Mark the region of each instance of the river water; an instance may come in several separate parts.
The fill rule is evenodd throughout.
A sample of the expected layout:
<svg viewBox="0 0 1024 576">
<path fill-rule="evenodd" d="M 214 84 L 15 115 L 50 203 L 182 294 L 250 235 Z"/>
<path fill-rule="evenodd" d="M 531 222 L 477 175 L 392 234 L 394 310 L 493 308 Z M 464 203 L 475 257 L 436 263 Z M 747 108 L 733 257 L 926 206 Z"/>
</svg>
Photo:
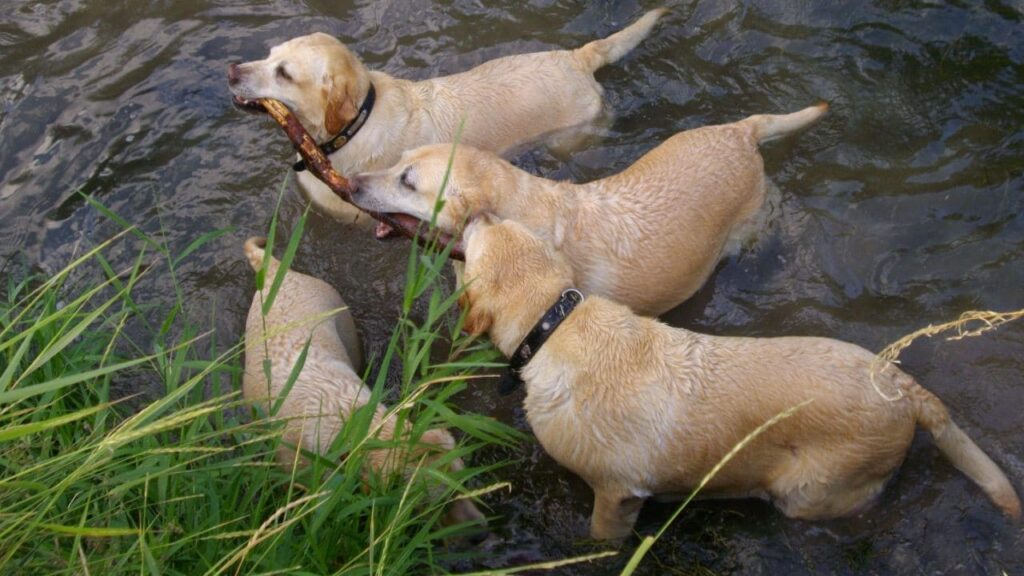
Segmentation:
<svg viewBox="0 0 1024 576">
<path fill-rule="evenodd" d="M 766 169 L 778 190 L 767 225 L 749 246 L 723 263 L 701 293 L 663 318 L 674 324 L 723 335 L 830 335 L 877 350 L 905 333 L 973 309 L 1024 308 L 1024 5 L 1019 1 L 764 1 L 669 3 L 673 11 L 636 51 L 598 74 L 615 120 L 605 138 L 565 159 L 534 149 L 515 159 L 520 166 L 548 177 L 582 181 L 615 173 L 676 131 L 765 112 L 788 112 L 825 99 L 833 105 L 829 116 L 809 131 L 764 147 Z M 371 67 L 414 80 L 459 71 L 500 55 L 578 45 L 616 30 L 656 3 L 536 0 L 531 2 L 403 1 L 126 2 L 5 0 L 0 29 L 0 262 L 14 256 L 51 272 L 116 229 L 76 196 L 77 189 L 93 195 L 132 222 L 181 249 L 207 230 L 231 226 L 231 232 L 191 257 L 179 278 L 194 317 L 209 318 L 222 342 L 238 341 L 252 289 L 252 275 L 239 253 L 243 238 L 266 230 L 278 190 L 285 185 L 284 222 L 286 228 L 302 211 L 289 170 L 290 146 L 269 120 L 233 110 L 225 84 L 228 62 L 255 59 L 279 41 L 318 30 L 343 38 Z M 1024 570 L 1024 539 L 965 478 L 944 461 L 925 434 L 919 434 L 904 465 L 875 508 L 861 517 L 814 524 L 789 520 L 758 502 L 710 502 L 693 505 L 655 548 L 642 569 L 647 574 L 717 573 L 736 574 L 1016 574 Z M 1024 473 L 1024 326 L 1011 324 L 981 337 L 955 342 L 924 340 L 902 354 L 903 367 L 944 400 L 962 426 L 1007 472 L 1019 490 Z M 515 488 L 490 500 L 502 539 L 484 564 L 502 566 L 599 550 L 584 541 L 590 490 L 532 445 L 510 455 L 524 460 L 501 473 Z M 379 244 L 362 233 L 313 215 L 295 266 L 337 285 L 363 327 L 369 354 L 382 351 L 398 311 L 407 246 L 402 240 Z M 520 395 L 501 399 L 484 385 L 463 398 L 463 406 L 524 426 Z M 167 302 L 168 280 L 154 277 L 143 284 L 139 301 Z M 671 513 L 669 505 L 648 505 L 638 526 L 649 534 Z M 563 574 L 615 574 L 623 559 L 559 571 Z"/>
</svg>

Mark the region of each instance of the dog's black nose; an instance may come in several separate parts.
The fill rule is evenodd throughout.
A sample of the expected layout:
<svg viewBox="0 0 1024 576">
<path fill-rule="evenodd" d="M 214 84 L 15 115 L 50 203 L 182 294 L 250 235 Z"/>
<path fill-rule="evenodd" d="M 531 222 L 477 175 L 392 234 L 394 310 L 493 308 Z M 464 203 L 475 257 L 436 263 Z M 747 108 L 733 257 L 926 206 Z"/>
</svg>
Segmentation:
<svg viewBox="0 0 1024 576">
<path fill-rule="evenodd" d="M 236 63 L 232 63 L 229 65 L 228 78 L 229 85 L 236 85 L 240 81 L 241 73 L 240 66 Z"/>
</svg>

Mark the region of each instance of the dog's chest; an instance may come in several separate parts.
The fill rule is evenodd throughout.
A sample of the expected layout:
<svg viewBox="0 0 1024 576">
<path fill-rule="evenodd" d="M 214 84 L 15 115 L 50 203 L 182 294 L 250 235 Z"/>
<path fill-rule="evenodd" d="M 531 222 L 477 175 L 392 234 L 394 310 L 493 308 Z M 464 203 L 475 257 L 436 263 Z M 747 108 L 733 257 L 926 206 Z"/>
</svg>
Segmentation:
<svg viewBox="0 0 1024 576">
<path fill-rule="evenodd" d="M 527 390 L 524 406 L 530 426 L 540 442 L 551 455 L 561 462 L 575 457 L 585 444 L 580 437 L 583 426 L 576 400 L 573 395 L 575 382 L 579 375 L 575 369 L 565 363 L 554 361 L 550 358 L 551 354 L 543 349 L 524 368 L 522 372 Z"/>
</svg>

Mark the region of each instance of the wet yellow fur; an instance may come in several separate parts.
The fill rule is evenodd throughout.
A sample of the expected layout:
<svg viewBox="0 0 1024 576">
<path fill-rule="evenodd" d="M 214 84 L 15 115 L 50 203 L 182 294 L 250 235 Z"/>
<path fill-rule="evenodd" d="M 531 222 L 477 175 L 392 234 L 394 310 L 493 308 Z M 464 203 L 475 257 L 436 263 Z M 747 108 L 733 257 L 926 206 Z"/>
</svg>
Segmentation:
<svg viewBox="0 0 1024 576">
<path fill-rule="evenodd" d="M 518 221 L 565 253 L 573 268 L 573 282 L 583 293 L 602 295 L 645 315 L 659 315 L 686 300 L 704 283 L 723 254 L 736 247 L 754 231 L 752 224 L 765 199 L 765 177 L 758 143 L 804 127 L 819 118 L 828 107 L 820 104 L 785 116 L 758 115 L 730 124 L 704 127 L 676 134 L 619 174 L 580 185 L 535 177 L 490 153 L 462 145 L 456 151 L 437 224 L 448 232 L 457 232 L 468 219 L 484 213 Z M 355 176 L 354 203 L 370 210 L 407 213 L 429 221 L 451 156 L 451 145 L 440 144 L 409 151 L 394 168 Z"/>
<path fill-rule="evenodd" d="M 337 133 L 356 113 L 373 82 L 377 101 L 365 125 L 347 145 L 329 156 L 333 166 L 345 175 L 392 166 L 404 151 L 424 144 L 453 141 L 462 124 L 461 141 L 502 155 L 546 135 L 594 122 L 603 113 L 602 89 L 593 76 L 595 70 L 621 57 L 646 37 L 666 10 L 656 8 L 616 34 L 572 50 L 558 50 L 502 57 L 458 74 L 415 82 L 396 78 L 379 71 L 369 71 L 345 45 L 327 34 L 318 33 L 296 38 L 274 47 L 266 59 L 238 65 L 238 80 L 229 87 L 235 95 L 247 99 L 270 98 L 280 100 L 294 112 L 313 137 L 322 142 Z M 352 220 L 359 212 L 339 199 L 307 171 L 298 175 L 302 190 L 319 209 L 339 220 Z M 286 76 L 277 71 L 282 66 Z"/>
<path fill-rule="evenodd" d="M 874 355 L 863 348 L 833 339 L 801 337 L 761 338 L 715 337 L 665 325 L 600 297 L 587 297 L 555 331 L 522 372 L 526 386 L 525 407 L 532 431 L 553 459 L 582 477 L 596 493 L 590 533 L 597 539 L 627 537 L 645 497 L 686 495 L 714 465 L 752 430 L 779 413 L 810 399 L 811 403 L 757 437 L 709 482 L 703 496 L 767 498 L 791 518 L 821 519 L 859 512 L 871 503 L 903 459 L 918 424 L 930 431 L 942 452 L 984 490 L 1006 515 L 1020 518 L 1020 501 L 1003 472 L 953 423 L 941 401 L 892 364 L 875 378 L 881 387 L 904 392 L 900 401 L 890 402 L 876 392 L 869 379 Z M 468 331 L 486 332 L 504 354 L 509 356 L 543 313 L 573 281 L 571 266 L 563 256 L 515 221 L 494 224 L 482 219 L 467 226 L 466 289 L 461 302 L 466 309 Z"/>
<path fill-rule="evenodd" d="M 255 271 L 269 258 L 266 287 L 253 298 L 246 324 L 243 394 L 247 400 L 261 402 L 267 413 L 282 394 L 291 372 L 308 339 L 310 343 L 303 368 L 275 416 L 287 421 L 277 459 L 282 466 L 289 469 L 296 463 L 306 466 L 306 458 L 297 458 L 290 445 L 324 456 L 350 414 L 370 401 L 370 392 L 353 367 L 353 355 L 362 356 L 354 324 L 338 292 L 325 282 L 291 270 L 287 271 L 270 310 L 264 317 L 262 307 L 271 283 L 279 268 L 279 262 L 264 252 L 263 239 L 251 238 L 245 243 L 244 252 Z M 412 456 L 397 448 L 371 450 L 368 455 L 369 466 L 378 474 L 397 474 L 408 461 L 413 466 L 419 457 L 435 458 L 456 446 L 453 437 L 445 429 L 432 429 L 423 433 L 416 453 Z M 483 522 L 485 517 L 470 500 L 458 499 L 448 508 L 446 523 Z M 393 439 L 396 433 L 395 417 L 387 417 L 384 405 L 377 405 L 370 428 L 381 440 Z M 270 383 L 264 375 L 263 362 L 267 358 L 271 360 Z M 459 470 L 464 465 L 457 457 L 450 464 L 450 469 Z"/>
</svg>

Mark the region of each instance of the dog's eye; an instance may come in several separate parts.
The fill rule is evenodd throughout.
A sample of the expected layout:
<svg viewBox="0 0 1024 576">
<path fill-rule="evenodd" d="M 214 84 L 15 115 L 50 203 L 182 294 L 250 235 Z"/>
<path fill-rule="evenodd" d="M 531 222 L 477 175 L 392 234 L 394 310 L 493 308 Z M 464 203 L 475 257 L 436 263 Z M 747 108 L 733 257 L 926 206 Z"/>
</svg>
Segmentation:
<svg viewBox="0 0 1024 576">
<path fill-rule="evenodd" d="M 279 64 L 276 68 L 276 76 L 284 80 L 291 82 L 292 78 L 285 68 L 284 64 Z"/>
<path fill-rule="evenodd" d="M 400 177 L 400 182 L 402 186 L 411 191 L 415 191 L 416 189 L 411 177 L 411 167 L 405 169 L 402 173 Z"/>
</svg>

